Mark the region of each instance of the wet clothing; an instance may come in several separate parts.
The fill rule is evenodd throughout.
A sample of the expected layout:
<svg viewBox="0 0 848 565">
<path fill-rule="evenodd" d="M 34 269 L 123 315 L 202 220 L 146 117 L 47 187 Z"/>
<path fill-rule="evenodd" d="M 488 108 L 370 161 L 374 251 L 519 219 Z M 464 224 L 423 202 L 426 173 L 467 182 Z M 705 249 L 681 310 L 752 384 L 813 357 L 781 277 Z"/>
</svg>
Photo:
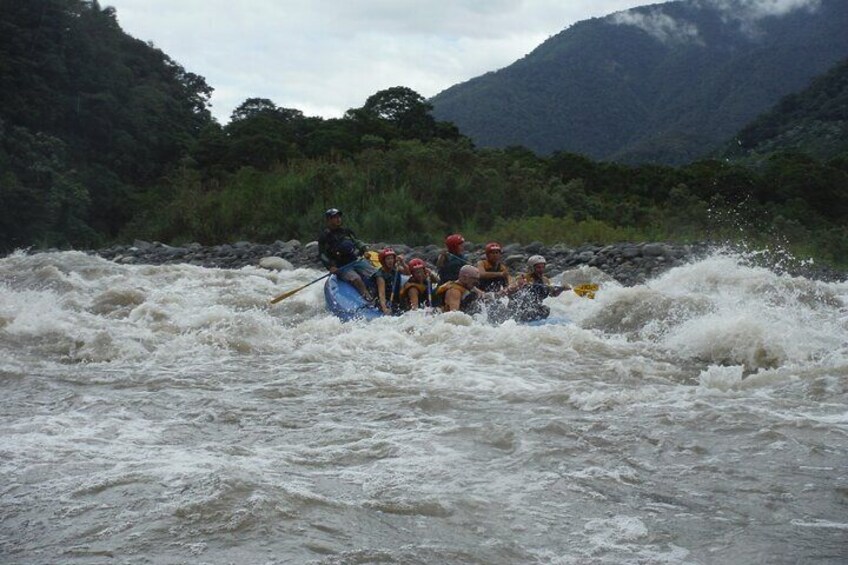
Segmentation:
<svg viewBox="0 0 848 565">
<path fill-rule="evenodd" d="M 368 249 L 364 243 L 357 239 L 353 231 L 345 227 L 340 227 L 335 229 L 325 228 L 320 235 L 318 239 L 319 258 L 324 266 L 328 269 L 332 267 L 341 267 L 355 261 Z"/>
<path fill-rule="evenodd" d="M 437 304 L 441 307 L 443 311 L 447 311 L 446 307 L 445 298 L 446 292 L 452 288 L 458 288 L 462 293 L 460 301 L 460 311 L 469 314 L 473 314 L 479 312 L 480 308 L 478 301 L 478 294 L 468 289 L 456 281 L 450 281 L 438 287 L 436 294 Z"/>
<path fill-rule="evenodd" d="M 402 310 L 411 310 L 411 301 L 410 290 L 414 288 L 418 291 L 418 295 L 419 307 L 426 306 L 432 306 L 431 301 L 433 297 L 433 290 L 429 280 L 422 283 L 416 282 L 410 279 L 403 286 L 400 291 L 400 301 Z"/>
<path fill-rule="evenodd" d="M 397 270 L 387 271 L 381 268 L 376 271 L 372 277 L 375 283 L 377 278 L 381 278 L 384 280 L 386 288 L 387 300 L 393 289 L 396 297 L 398 294 L 398 286 L 400 283 L 399 278 L 400 274 Z"/>
<path fill-rule="evenodd" d="M 378 277 L 384 280 L 385 286 L 385 297 L 386 305 L 394 312 L 398 312 L 400 305 L 400 288 L 401 282 L 399 270 L 387 271 L 382 267 L 376 271 L 372 277 L 373 287 L 378 290 L 377 281 Z"/>
<path fill-rule="evenodd" d="M 506 278 L 494 278 L 488 279 L 481 277 L 478 287 L 485 292 L 497 292 L 507 287 L 509 283 L 509 275 L 508 268 L 501 262 L 496 268 L 487 260 L 483 259 L 478 265 L 478 269 L 482 272 L 492 273 L 493 272 L 506 274 Z"/>
<path fill-rule="evenodd" d="M 456 281 L 459 277 L 459 271 L 464 265 L 469 264 L 464 254 L 462 255 L 457 255 L 447 252 L 444 256 L 444 263 L 438 267 L 438 276 L 440 281 Z"/>
<path fill-rule="evenodd" d="M 555 291 L 549 278 L 544 276 L 538 277 L 534 274 L 524 274 L 520 277 L 527 283 L 511 295 L 509 305 L 510 317 L 518 321 L 525 322 L 546 319 L 550 314 L 550 308 L 543 304 L 544 300 Z"/>
</svg>

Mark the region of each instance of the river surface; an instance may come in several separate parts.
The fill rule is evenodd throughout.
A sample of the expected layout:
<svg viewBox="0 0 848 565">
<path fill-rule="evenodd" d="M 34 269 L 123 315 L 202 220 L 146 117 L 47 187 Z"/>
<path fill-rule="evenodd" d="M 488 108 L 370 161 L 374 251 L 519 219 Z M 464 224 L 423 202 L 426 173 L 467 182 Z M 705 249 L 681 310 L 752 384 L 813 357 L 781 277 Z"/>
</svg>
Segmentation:
<svg viewBox="0 0 848 565">
<path fill-rule="evenodd" d="M 553 326 L 488 325 L 463 315 L 412 315 L 369 322 L 341 323 L 325 311 L 320 282 L 272 307 L 268 299 L 322 275 L 311 268 L 275 273 L 253 268 L 222 270 L 188 266 L 124 266 L 76 252 L 0 258 L 0 562 L 21 564 L 180 563 L 612 564 L 846 563 L 848 548 L 848 284 L 811 281 L 748 266 L 741 256 L 719 254 L 668 272 L 645 285 L 627 288 L 605 281 L 594 301 L 565 294 L 546 303 L 573 323 Z"/>
</svg>

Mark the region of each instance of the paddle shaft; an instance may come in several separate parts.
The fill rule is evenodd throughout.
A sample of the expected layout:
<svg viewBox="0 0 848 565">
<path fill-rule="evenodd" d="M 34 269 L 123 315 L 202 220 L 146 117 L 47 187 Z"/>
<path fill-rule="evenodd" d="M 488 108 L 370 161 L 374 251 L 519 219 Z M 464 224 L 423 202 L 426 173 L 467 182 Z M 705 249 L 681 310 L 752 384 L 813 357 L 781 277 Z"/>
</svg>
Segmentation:
<svg viewBox="0 0 848 565">
<path fill-rule="evenodd" d="M 597 284 L 591 283 L 586 283 L 588 284 L 579 285 L 575 287 L 567 287 L 581 297 L 587 296 L 590 298 L 594 298 L 594 294 L 599 288 Z M 469 261 L 448 251 L 447 254 L 462 261 L 468 265 L 472 265 Z M 566 290 L 566 286 L 552 286 L 553 289 L 559 289 Z M 537 285 L 541 283 L 533 283 Z"/>
<path fill-rule="evenodd" d="M 275 304 L 290 297 L 291 296 L 312 285 L 320 281 L 329 277 L 332 273 L 329 272 L 302 286 L 289 291 L 287 291 L 271 299 L 270 303 Z M 358 263 L 361 260 L 355 260 L 337 269 L 336 274 Z"/>
</svg>

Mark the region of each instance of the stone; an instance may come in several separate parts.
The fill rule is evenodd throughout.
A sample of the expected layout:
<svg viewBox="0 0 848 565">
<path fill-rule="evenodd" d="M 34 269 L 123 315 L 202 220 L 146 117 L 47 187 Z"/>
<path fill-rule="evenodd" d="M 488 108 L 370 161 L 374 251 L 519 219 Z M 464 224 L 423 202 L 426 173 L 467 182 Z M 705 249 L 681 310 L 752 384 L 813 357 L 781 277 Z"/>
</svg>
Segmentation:
<svg viewBox="0 0 848 565">
<path fill-rule="evenodd" d="M 267 257 L 263 257 L 259 262 L 259 266 L 266 269 L 278 271 L 291 270 L 294 268 L 291 262 L 279 257 L 271 256 Z"/>
<path fill-rule="evenodd" d="M 649 243 L 644 246 L 642 250 L 643 255 L 647 257 L 655 257 L 667 255 L 669 254 L 669 249 L 667 245 L 660 243 Z"/>
<path fill-rule="evenodd" d="M 131 246 L 139 250 L 145 251 L 152 250 L 155 246 L 154 244 L 143 240 L 136 239 Z"/>
<path fill-rule="evenodd" d="M 544 249 L 544 243 L 537 241 L 535 241 L 525 246 L 525 252 L 529 254 L 537 254 L 541 253 Z"/>
</svg>

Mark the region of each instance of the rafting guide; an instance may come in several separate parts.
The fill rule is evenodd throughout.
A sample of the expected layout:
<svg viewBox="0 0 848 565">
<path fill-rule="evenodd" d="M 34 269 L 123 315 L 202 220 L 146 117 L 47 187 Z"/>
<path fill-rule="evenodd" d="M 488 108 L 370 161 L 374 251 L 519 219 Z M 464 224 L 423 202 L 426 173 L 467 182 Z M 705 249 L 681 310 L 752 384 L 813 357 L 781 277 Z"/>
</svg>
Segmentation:
<svg viewBox="0 0 848 565">
<path fill-rule="evenodd" d="M 352 230 L 342 226 L 342 212 L 335 208 L 329 208 L 324 214 L 326 226 L 318 238 L 320 260 L 330 273 L 338 276 L 343 280 L 353 285 L 364 299 L 371 303 L 374 299 L 364 281 L 370 279 L 376 271 L 370 262 L 359 260 L 367 252 L 367 246 L 357 238 Z M 350 268 L 339 269 L 346 266 Z"/>
</svg>

